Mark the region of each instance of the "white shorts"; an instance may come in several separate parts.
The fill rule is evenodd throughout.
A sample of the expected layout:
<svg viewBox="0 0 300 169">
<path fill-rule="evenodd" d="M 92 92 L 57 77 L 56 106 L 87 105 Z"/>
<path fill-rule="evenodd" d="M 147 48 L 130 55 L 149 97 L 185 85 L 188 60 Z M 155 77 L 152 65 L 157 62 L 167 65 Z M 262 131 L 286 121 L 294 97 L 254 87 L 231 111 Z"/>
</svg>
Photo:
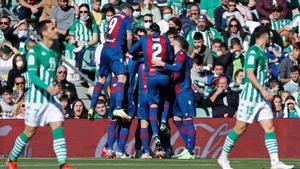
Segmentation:
<svg viewBox="0 0 300 169">
<path fill-rule="evenodd" d="M 51 122 L 55 122 L 64 121 L 64 118 L 61 105 L 59 103 L 55 102 L 53 102 L 49 103 L 40 104 L 34 103 L 26 103 L 25 123 L 27 125 L 33 127 L 43 126 L 47 125 Z"/>
<path fill-rule="evenodd" d="M 254 119 L 255 119 L 258 121 L 260 121 L 274 118 L 272 110 L 270 106 L 264 101 L 263 101 L 259 103 L 246 101 L 240 99 L 240 102 L 238 107 L 237 116 L 237 120 L 248 123 L 253 123 Z"/>
</svg>

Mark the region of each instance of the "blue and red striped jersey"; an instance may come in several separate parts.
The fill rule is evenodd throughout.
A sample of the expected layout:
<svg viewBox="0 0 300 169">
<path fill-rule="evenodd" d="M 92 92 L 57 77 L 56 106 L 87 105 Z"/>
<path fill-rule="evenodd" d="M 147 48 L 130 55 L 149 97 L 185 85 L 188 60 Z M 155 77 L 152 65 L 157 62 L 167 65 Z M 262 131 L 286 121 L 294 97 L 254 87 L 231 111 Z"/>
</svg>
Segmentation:
<svg viewBox="0 0 300 169">
<path fill-rule="evenodd" d="M 160 34 L 155 33 L 152 35 L 148 35 L 143 37 L 138 41 L 129 49 L 128 53 L 133 54 L 138 50 L 142 50 L 144 58 L 145 68 L 146 73 L 151 76 L 155 75 L 158 73 L 164 73 L 166 70 L 164 68 L 156 67 L 151 63 L 152 59 L 156 59 L 161 60 L 167 63 L 171 63 L 173 58 L 173 52 L 169 41 L 167 37 L 163 36 L 158 35 Z"/>
<path fill-rule="evenodd" d="M 123 14 L 116 14 L 110 19 L 106 33 L 105 42 L 104 46 L 108 46 L 113 48 L 115 47 L 123 49 L 125 43 L 127 39 L 127 35 L 126 33 L 127 31 L 131 31 L 133 26 L 132 25 L 132 20 L 129 15 Z"/>
<path fill-rule="evenodd" d="M 175 54 L 175 59 L 173 64 L 170 64 L 166 63 L 165 66 L 166 69 L 172 71 L 173 73 L 173 77 L 175 86 L 175 90 L 176 94 L 179 94 L 181 92 L 182 92 L 187 89 L 191 89 L 191 85 L 190 68 L 190 64 L 189 59 L 190 59 L 186 54 L 186 53 L 181 50 Z"/>
<path fill-rule="evenodd" d="M 145 71 L 145 64 L 143 63 L 139 65 L 138 72 L 138 80 L 139 78 L 138 85 L 138 90 L 140 91 L 144 91 L 142 92 L 147 93 L 147 84 L 146 79 L 147 81 Z"/>
</svg>

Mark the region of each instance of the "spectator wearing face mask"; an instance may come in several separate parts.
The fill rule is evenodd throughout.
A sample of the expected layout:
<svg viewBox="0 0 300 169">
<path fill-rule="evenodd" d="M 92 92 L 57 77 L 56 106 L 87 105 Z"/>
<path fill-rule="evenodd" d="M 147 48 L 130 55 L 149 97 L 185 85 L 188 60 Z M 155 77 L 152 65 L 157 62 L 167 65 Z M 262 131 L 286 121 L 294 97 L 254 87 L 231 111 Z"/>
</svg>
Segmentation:
<svg viewBox="0 0 300 169">
<path fill-rule="evenodd" d="M 145 14 L 143 17 L 143 29 L 144 27 L 147 31 L 150 27 L 150 26 L 153 22 L 153 15 L 151 14 Z"/>
<path fill-rule="evenodd" d="M 173 11 L 171 7 L 165 6 L 167 7 L 164 7 L 162 11 L 163 17 L 163 19 L 157 23 L 159 25 L 161 32 L 162 35 L 166 33 L 169 29 L 169 25 L 168 21 L 173 17 L 172 12 L 173 14 Z"/>
<path fill-rule="evenodd" d="M 133 22 L 133 26 L 134 30 L 139 29 L 137 28 L 141 28 L 143 27 L 142 22 L 143 24 L 143 16 L 141 14 L 141 7 L 139 3 L 135 3 L 131 4 L 131 5 L 133 9 L 133 15 L 132 13 Z"/>
<path fill-rule="evenodd" d="M 22 75 L 27 69 L 26 61 L 24 57 L 24 56 L 18 54 L 16 55 L 15 55 L 12 61 L 13 65 L 13 67 L 9 72 L 7 81 L 7 85 L 11 88 L 15 87 L 14 86 L 15 78 L 18 76 Z"/>
<path fill-rule="evenodd" d="M 114 8 L 113 7 L 110 7 L 106 8 L 104 13 L 105 17 L 106 18 L 102 20 L 100 24 L 100 42 L 103 44 L 105 41 L 105 34 L 108 27 L 108 23 L 109 21 L 112 17 L 116 13 Z"/>
<path fill-rule="evenodd" d="M 161 20 L 161 13 L 158 7 L 155 5 L 153 0 L 141 0 L 141 14 L 144 15 L 148 14 L 152 14 L 153 18 L 153 22 L 157 23 L 158 22 Z"/>
</svg>

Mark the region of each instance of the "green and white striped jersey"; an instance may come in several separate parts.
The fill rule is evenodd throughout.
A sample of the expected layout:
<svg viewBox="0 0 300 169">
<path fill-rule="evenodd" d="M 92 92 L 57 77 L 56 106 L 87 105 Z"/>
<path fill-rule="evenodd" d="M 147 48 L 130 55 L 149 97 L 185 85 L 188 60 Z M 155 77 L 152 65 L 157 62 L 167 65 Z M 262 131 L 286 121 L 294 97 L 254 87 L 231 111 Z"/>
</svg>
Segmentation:
<svg viewBox="0 0 300 169">
<path fill-rule="evenodd" d="M 0 45 L 4 40 L 5 42 L 5 39 L 4 34 L 2 30 L 0 30 Z"/>
<path fill-rule="evenodd" d="M 69 32 L 70 35 L 74 35 L 75 39 L 75 40 L 80 41 L 88 42 L 92 40 L 92 37 L 93 33 L 99 33 L 99 31 L 97 25 L 93 22 L 92 26 L 92 30 L 89 29 L 85 26 L 84 22 L 78 19 L 74 19 L 70 27 Z"/>
<path fill-rule="evenodd" d="M 182 15 L 184 10 L 186 9 L 186 5 L 185 0 L 168 0 L 167 2 L 168 6 L 172 8 L 174 12 L 175 12 L 179 15 L 178 16 Z"/>
<path fill-rule="evenodd" d="M 252 102 L 258 103 L 264 101 L 264 99 L 262 95 L 258 89 L 254 87 L 254 86 L 250 81 L 248 77 L 246 72 L 250 69 L 253 70 L 259 83 L 264 87 L 266 87 L 265 83 L 266 84 L 268 76 L 268 60 L 265 51 L 262 49 L 257 45 L 252 45 L 248 50 L 246 54 L 244 66 L 245 78 L 244 77 L 245 86 L 240 96 L 242 100 Z"/>
<path fill-rule="evenodd" d="M 291 23 L 291 20 L 285 19 L 281 19 L 277 21 L 273 19 L 271 21 L 271 26 L 272 30 L 282 29 L 286 26 L 291 25 L 292 21 Z"/>
<path fill-rule="evenodd" d="M 47 88 L 50 86 L 54 86 L 55 80 L 56 70 L 58 66 L 59 60 L 59 55 L 53 50 L 48 48 L 42 43 L 37 43 L 33 48 L 29 50 L 26 57 L 28 65 L 28 69 L 27 71 L 28 75 L 26 78 L 27 80 L 28 76 L 30 80 L 27 84 L 29 88 L 28 93 L 26 100 L 27 103 L 36 103 L 40 104 L 47 103 L 53 100 L 53 96 L 51 95 L 47 92 Z"/>
<path fill-rule="evenodd" d="M 214 39 L 219 39 L 223 41 L 223 37 L 221 35 L 219 31 L 214 28 L 208 28 L 210 29 L 203 31 L 205 32 L 201 32 L 198 28 L 199 27 L 197 27 L 193 29 L 189 31 L 189 32 L 186 39 L 189 45 L 193 45 L 193 37 L 196 32 L 200 32 L 203 36 L 204 40 L 204 44 L 208 47 L 211 48 L 212 43 Z"/>
</svg>

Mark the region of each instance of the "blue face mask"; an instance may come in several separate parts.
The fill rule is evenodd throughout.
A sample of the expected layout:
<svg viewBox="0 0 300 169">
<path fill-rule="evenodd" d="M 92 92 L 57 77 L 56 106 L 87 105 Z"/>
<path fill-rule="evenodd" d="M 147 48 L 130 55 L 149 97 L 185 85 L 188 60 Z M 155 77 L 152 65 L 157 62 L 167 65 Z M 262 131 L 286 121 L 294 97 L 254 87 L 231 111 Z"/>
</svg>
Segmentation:
<svg viewBox="0 0 300 169">
<path fill-rule="evenodd" d="M 18 34 L 18 38 L 22 41 L 26 40 L 28 36 L 28 32 L 26 31 L 19 31 Z"/>
<path fill-rule="evenodd" d="M 164 20 L 168 21 L 173 17 L 172 14 L 168 13 L 170 14 L 164 14 L 163 17 Z"/>
</svg>

